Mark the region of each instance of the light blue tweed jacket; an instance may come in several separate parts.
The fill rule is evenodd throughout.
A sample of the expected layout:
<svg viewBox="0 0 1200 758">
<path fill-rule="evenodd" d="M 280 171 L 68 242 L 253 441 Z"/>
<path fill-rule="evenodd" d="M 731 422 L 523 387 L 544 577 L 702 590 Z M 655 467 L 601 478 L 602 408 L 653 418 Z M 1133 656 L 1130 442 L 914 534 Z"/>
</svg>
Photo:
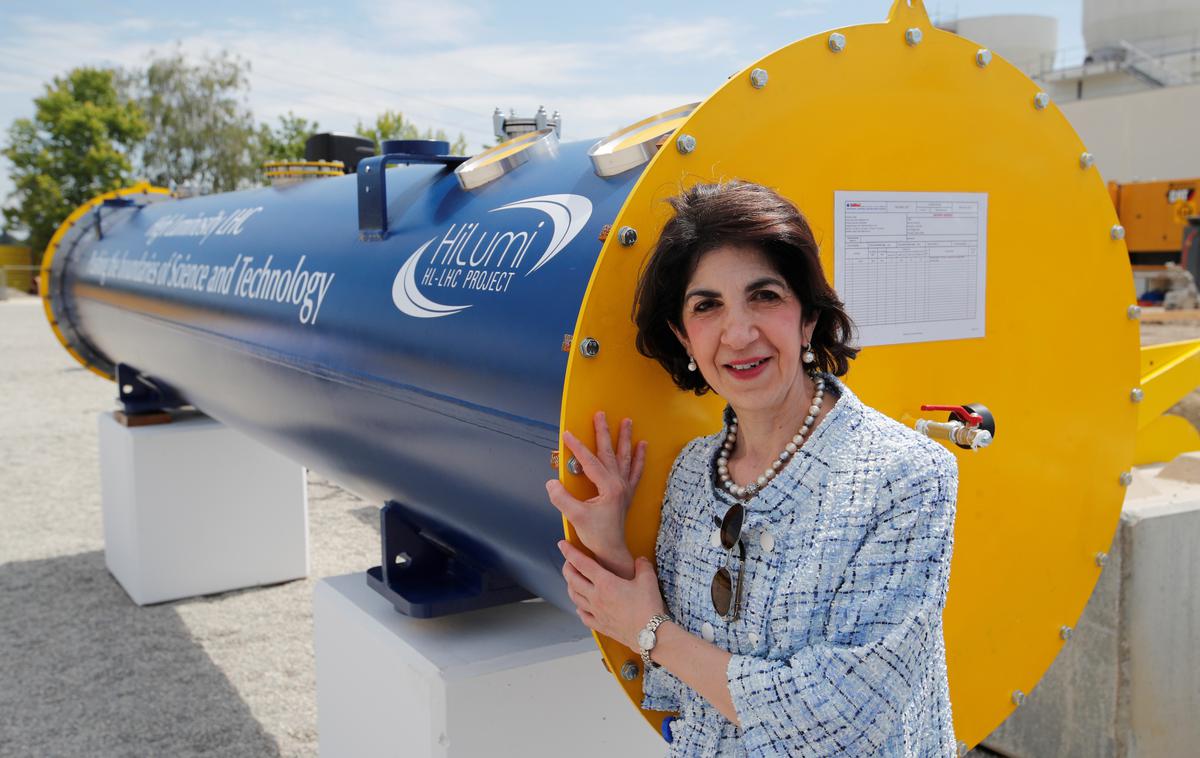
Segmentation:
<svg viewBox="0 0 1200 758">
<path fill-rule="evenodd" d="M 714 486 L 713 465 L 725 431 L 691 441 L 676 459 L 665 495 L 656 552 L 659 577 L 669 615 L 691 632 L 733 653 L 726 675 L 741 726 L 737 728 L 705 700 L 663 668 L 652 668 L 644 678 L 644 708 L 680 712 L 671 726 L 670 756 L 954 756 L 956 747 L 951 718 L 941 614 L 948 586 L 957 484 L 956 459 L 946 448 L 864 405 L 836 378 L 826 375 L 827 395 L 837 394 L 835 405 L 776 479 L 748 502 L 743 537 L 747 552 L 740 618 L 727 624 L 714 612 L 709 589 L 713 575 L 725 559 L 716 524 L 735 499 Z"/>
</svg>

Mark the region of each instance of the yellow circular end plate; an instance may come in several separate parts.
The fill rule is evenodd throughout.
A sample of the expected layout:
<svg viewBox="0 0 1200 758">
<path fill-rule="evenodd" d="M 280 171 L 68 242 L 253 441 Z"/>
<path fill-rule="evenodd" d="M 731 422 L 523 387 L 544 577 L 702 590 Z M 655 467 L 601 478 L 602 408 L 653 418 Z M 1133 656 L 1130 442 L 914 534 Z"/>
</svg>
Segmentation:
<svg viewBox="0 0 1200 758">
<path fill-rule="evenodd" d="M 864 402 L 911 427 L 917 418 L 945 419 L 945 413 L 921 412 L 921 404 L 985 403 L 996 416 L 997 434 L 992 447 L 973 453 L 954 448 L 960 473 L 954 555 L 944 624 L 957 739 L 976 745 L 1012 712 L 1014 690 L 1031 691 L 1063 646 L 1059 628 L 1075 625 L 1100 574 L 1095 555 L 1109 550 L 1125 492 L 1117 479 L 1133 460 L 1137 413 L 1129 392 L 1139 382 L 1138 327 L 1125 313 L 1134 296 L 1125 244 L 1109 237 L 1116 214 L 1097 170 L 1079 167 L 1084 146 L 1057 107 L 1034 108 L 1038 86 L 998 56 L 983 68 L 975 63 L 978 44 L 932 27 L 922 5 L 898 1 L 886 23 L 844 28 L 845 48 L 835 53 L 827 33 L 804 39 L 767 56 L 732 78 L 692 113 L 680 131 L 696 138 L 696 150 L 684 155 L 672 146 L 657 153 L 612 226 L 630 226 L 639 232 L 635 246 L 623 247 L 609 236 L 581 307 L 574 340 L 595 337 L 602 347 L 594 359 L 571 352 L 564 394 L 561 426 L 589 439 L 593 411 L 634 418 L 636 436 L 650 440 L 647 470 L 628 519 L 627 539 L 635 555 L 653 556 L 662 494 L 672 460 L 688 439 L 717 430 L 722 400 L 679 392 L 658 365 L 636 354 L 630 313 L 636 277 L 670 212 L 664 200 L 691 184 L 739 178 L 772 186 L 796 203 L 814 227 L 827 276 L 833 281 L 834 194 L 837 190 L 988 193 L 985 337 L 864 348 L 846 380 Z M 613 673 L 636 654 L 604 637 L 597 638 Z M 563 482 L 579 497 L 591 496 L 586 480 L 562 472 Z M 769 84 L 757 90 L 748 81 L 751 67 L 769 71 Z M 641 703 L 641 681 L 618 680 L 632 700 Z M 916 46 L 904 38 L 911 26 L 924 32 Z M 656 727 L 665 714 L 645 713 Z"/>
<path fill-rule="evenodd" d="M 111 381 L 116 380 L 113 375 L 89 362 L 71 345 L 60 329 L 52 308 L 52 296 L 50 290 L 50 276 L 54 258 L 63 237 L 75 224 L 95 207 L 112 198 L 138 194 L 171 196 L 171 192 L 164 188 L 153 186 L 146 182 L 141 182 L 130 187 L 116 190 L 98 195 L 77 208 L 60 224 L 48 244 L 42 259 L 39 280 L 39 287 L 45 315 L 56 338 L 68 353 L 83 366 L 94 373 Z"/>
</svg>

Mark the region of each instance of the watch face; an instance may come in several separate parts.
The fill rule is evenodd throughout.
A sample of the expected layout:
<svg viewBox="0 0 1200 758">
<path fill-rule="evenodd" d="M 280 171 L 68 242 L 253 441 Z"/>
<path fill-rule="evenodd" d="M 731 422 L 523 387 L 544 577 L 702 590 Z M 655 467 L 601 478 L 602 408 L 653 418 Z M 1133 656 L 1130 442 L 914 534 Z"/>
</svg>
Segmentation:
<svg viewBox="0 0 1200 758">
<path fill-rule="evenodd" d="M 640 648 L 647 650 L 654 648 L 656 637 L 655 633 L 647 629 L 643 629 L 638 633 L 637 640 Z"/>
</svg>

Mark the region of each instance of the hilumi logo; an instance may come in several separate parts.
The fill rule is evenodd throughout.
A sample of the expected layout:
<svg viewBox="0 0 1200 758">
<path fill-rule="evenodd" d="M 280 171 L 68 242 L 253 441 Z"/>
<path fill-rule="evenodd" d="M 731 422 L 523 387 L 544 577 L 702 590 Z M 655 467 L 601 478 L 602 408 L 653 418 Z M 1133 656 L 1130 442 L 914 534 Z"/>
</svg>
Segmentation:
<svg viewBox="0 0 1200 758">
<path fill-rule="evenodd" d="M 555 194 L 529 198 L 492 209 L 489 213 L 521 209 L 538 211 L 547 217 L 531 228 L 500 230 L 481 229 L 481 222 L 453 223 L 442 236 L 429 239 L 411 254 L 395 277 L 392 288 L 393 303 L 404 314 L 419 318 L 434 318 L 451 315 L 470 308 L 471 304 L 443 304 L 432 299 L 430 290 L 445 290 L 456 295 L 455 299 L 461 302 L 466 291 L 505 293 L 521 271 L 528 277 L 547 264 L 573 240 L 587 223 L 592 212 L 592 204 L 586 197 L 572 194 Z M 529 251 L 540 249 L 544 243 L 546 249 L 535 261 Z"/>
</svg>

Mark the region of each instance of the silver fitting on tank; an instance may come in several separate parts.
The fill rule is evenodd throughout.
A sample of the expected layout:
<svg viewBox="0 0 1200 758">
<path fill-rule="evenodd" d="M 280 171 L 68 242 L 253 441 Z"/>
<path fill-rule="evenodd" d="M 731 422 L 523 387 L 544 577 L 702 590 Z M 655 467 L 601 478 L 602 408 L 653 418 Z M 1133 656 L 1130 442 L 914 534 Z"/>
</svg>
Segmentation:
<svg viewBox="0 0 1200 758">
<path fill-rule="evenodd" d="M 1110 237 L 1115 241 L 1123 240 L 1125 236 L 1125 230 L 1123 226 L 1119 224 L 1111 226 L 1110 233 Z"/>
<path fill-rule="evenodd" d="M 1131 471 L 1125 471 L 1120 474 L 1118 480 L 1120 485 L 1124 487 L 1130 486 L 1133 482 L 1133 475 Z"/>
<path fill-rule="evenodd" d="M 844 50 L 846 45 L 846 37 L 842 34 L 838 32 L 834 32 L 828 36 L 828 46 L 831 51 L 838 53 Z"/>
<path fill-rule="evenodd" d="M 687 154 L 692 152 L 696 149 L 697 142 L 696 138 L 689 134 L 681 134 L 676 140 L 676 146 L 678 151 L 682 154 Z"/>
<path fill-rule="evenodd" d="M 568 472 L 574 475 L 580 475 L 583 473 L 583 469 L 581 465 L 575 457 L 570 457 L 565 465 Z"/>
<path fill-rule="evenodd" d="M 1144 391 L 1139 387 L 1135 387 L 1130 392 L 1130 398 L 1131 402 L 1136 403 L 1140 403 L 1144 398 Z"/>
<path fill-rule="evenodd" d="M 618 230 L 617 237 L 621 245 L 628 247 L 634 245 L 637 240 L 637 233 L 635 229 L 629 226 L 623 226 Z"/>
<path fill-rule="evenodd" d="M 1138 305 L 1134 304 L 1129 306 L 1127 309 L 1127 317 L 1131 320 L 1139 320 L 1142 314 L 1142 308 Z"/>
<path fill-rule="evenodd" d="M 993 54 L 988 48 L 980 48 L 975 55 L 975 61 L 977 66 L 984 68 L 988 66 L 992 60 Z"/>
<path fill-rule="evenodd" d="M 1044 92 L 1038 92 L 1033 101 L 1036 109 L 1041 110 L 1047 108 L 1050 102 L 1050 96 Z"/>
<path fill-rule="evenodd" d="M 1025 702 L 1026 696 L 1024 692 L 1020 690 L 1015 690 L 1012 695 L 1012 701 L 1017 707 L 1021 706 Z"/>
<path fill-rule="evenodd" d="M 580 342 L 579 348 L 580 352 L 584 357 L 591 358 L 596 356 L 600 350 L 600 343 L 595 338 L 587 337 Z"/>
<path fill-rule="evenodd" d="M 1080 155 L 1079 164 L 1082 169 L 1087 169 L 1094 165 L 1095 160 L 1092 153 L 1085 151 Z"/>
<path fill-rule="evenodd" d="M 1059 634 L 1060 638 L 1066 641 L 1070 640 L 1072 636 L 1073 632 L 1072 627 L 1066 625 L 1060 626 Z"/>
<path fill-rule="evenodd" d="M 755 68 L 750 72 L 749 79 L 752 86 L 756 89 L 761 89 L 765 87 L 768 81 L 768 73 L 765 69 L 759 68 Z"/>
<path fill-rule="evenodd" d="M 1095 555 L 1095 564 L 1100 567 L 1104 567 L 1107 562 L 1107 554 L 1104 552 L 1097 552 Z"/>
<path fill-rule="evenodd" d="M 915 27 L 907 29 L 905 33 L 905 41 L 910 46 L 917 46 L 922 40 L 923 36 L 922 29 Z"/>
</svg>

